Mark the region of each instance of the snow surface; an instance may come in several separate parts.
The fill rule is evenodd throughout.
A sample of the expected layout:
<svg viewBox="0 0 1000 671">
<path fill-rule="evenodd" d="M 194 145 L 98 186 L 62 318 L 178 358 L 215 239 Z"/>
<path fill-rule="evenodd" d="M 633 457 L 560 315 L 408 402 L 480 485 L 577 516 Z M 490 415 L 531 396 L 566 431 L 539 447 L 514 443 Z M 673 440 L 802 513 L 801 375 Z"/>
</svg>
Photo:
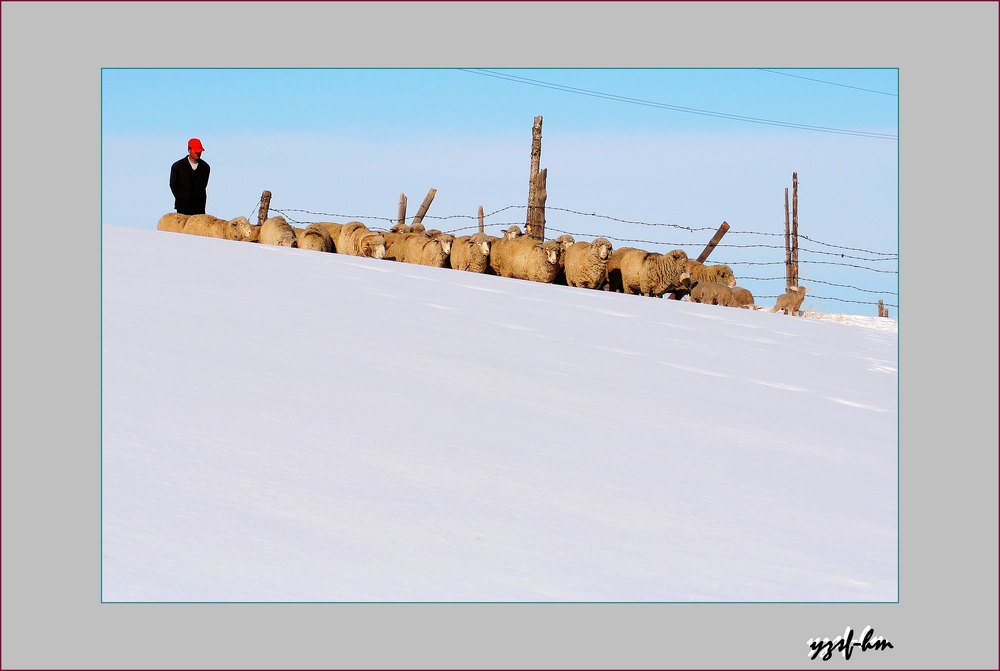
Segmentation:
<svg viewBox="0 0 1000 671">
<path fill-rule="evenodd" d="M 898 600 L 897 337 L 895 320 L 835 315 L 814 319 L 578 289 L 385 261 L 106 225 L 102 230 L 102 591 L 103 601 L 543 602 L 894 601 Z"/>
</svg>

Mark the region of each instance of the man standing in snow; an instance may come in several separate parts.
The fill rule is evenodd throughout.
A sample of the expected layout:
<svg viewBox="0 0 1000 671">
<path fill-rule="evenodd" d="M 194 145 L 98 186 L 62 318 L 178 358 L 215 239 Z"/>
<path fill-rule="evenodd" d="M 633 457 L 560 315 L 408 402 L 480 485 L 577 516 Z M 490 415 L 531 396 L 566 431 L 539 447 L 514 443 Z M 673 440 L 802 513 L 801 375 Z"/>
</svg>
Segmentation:
<svg viewBox="0 0 1000 671">
<path fill-rule="evenodd" d="M 173 163 L 171 167 L 169 184 L 175 199 L 175 208 L 178 213 L 187 215 L 204 214 L 207 197 L 206 188 L 209 180 L 210 168 L 209 164 L 200 158 L 204 149 L 199 139 L 193 138 L 188 141 L 188 156 Z"/>
</svg>

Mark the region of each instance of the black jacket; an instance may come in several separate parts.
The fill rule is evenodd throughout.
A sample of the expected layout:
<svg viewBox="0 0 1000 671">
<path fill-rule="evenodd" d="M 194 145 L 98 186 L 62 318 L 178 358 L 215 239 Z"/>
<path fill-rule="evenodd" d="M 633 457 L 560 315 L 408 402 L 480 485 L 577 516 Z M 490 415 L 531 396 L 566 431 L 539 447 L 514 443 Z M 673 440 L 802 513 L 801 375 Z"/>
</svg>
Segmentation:
<svg viewBox="0 0 1000 671">
<path fill-rule="evenodd" d="M 188 159 L 186 156 L 172 164 L 170 174 L 170 187 L 175 199 L 174 207 L 179 214 L 204 214 L 207 199 L 206 188 L 209 180 L 210 168 L 209 164 L 203 160 L 199 160 L 197 170 L 192 170 Z"/>
</svg>

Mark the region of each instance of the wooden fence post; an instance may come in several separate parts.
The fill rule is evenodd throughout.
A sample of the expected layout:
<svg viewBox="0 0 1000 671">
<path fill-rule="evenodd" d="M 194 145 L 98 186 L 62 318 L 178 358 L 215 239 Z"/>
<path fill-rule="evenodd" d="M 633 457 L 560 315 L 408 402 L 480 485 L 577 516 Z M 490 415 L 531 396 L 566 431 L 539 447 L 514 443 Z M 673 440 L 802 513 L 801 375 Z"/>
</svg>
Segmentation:
<svg viewBox="0 0 1000 671">
<path fill-rule="evenodd" d="M 526 224 L 526 234 L 544 241 L 545 233 L 545 203 L 547 196 L 546 184 L 547 174 L 547 169 L 542 169 L 535 177 L 533 181 L 533 188 L 530 194 L 528 209 L 528 220 Z"/>
<path fill-rule="evenodd" d="M 420 207 L 413 221 L 412 226 L 422 222 L 422 220 L 426 213 L 436 193 L 436 189 L 431 188 Z"/>
<path fill-rule="evenodd" d="M 544 240 L 544 227 L 545 177 L 540 171 L 541 138 L 543 117 L 539 115 L 534 118 L 532 133 L 532 142 L 530 158 L 529 186 L 528 195 L 528 209 L 526 217 L 526 234 Z M 538 193 L 540 188 L 543 193 Z"/>
<path fill-rule="evenodd" d="M 404 224 L 406 216 L 407 203 L 407 199 L 404 193 L 401 193 L 399 199 L 397 215 L 397 224 L 400 228 Z"/>
<path fill-rule="evenodd" d="M 272 195 L 270 191 L 264 190 L 262 193 L 258 219 L 258 225 L 262 225 L 264 221 L 268 218 L 269 207 L 269 203 Z"/>
<path fill-rule="evenodd" d="M 785 220 L 785 231 L 784 235 L 785 251 L 786 292 L 792 286 L 791 257 L 790 234 L 789 203 L 788 190 L 787 186 L 784 190 Z"/>
<path fill-rule="evenodd" d="M 478 233 L 484 233 L 484 211 L 482 206 L 479 206 L 478 211 Z"/>
<path fill-rule="evenodd" d="M 729 226 L 727 222 L 723 221 L 719 228 L 699 255 L 696 260 L 700 263 L 704 263 L 725 234 L 728 230 Z M 685 291 L 680 291 L 672 292 L 668 298 L 672 300 L 678 300 L 689 292 Z"/>
<path fill-rule="evenodd" d="M 798 273 L 799 269 L 798 262 L 798 240 L 797 229 L 798 225 L 797 204 L 797 172 L 793 172 L 792 222 L 791 237 L 791 265 L 793 286 L 799 285 L 798 278 Z"/>
</svg>

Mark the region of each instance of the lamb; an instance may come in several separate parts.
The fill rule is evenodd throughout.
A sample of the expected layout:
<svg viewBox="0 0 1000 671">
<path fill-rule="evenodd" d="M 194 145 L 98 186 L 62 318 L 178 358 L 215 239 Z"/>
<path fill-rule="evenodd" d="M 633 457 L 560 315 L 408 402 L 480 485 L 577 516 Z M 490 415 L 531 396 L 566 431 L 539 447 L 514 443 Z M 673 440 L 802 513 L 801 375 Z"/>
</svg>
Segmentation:
<svg viewBox="0 0 1000 671">
<path fill-rule="evenodd" d="M 655 297 L 662 297 L 667 291 L 686 290 L 690 285 L 690 273 L 685 269 L 686 253 L 679 249 L 663 254 L 623 246 L 613 252 L 607 266 L 609 287 L 611 291 Z"/>
<path fill-rule="evenodd" d="M 277 216 L 266 219 L 261 226 L 258 238 L 260 243 L 288 247 L 297 247 L 298 245 L 293 227 L 281 216 Z"/>
<path fill-rule="evenodd" d="M 805 292 L 811 291 L 811 289 L 799 286 L 793 286 L 788 288 L 784 294 L 778 296 L 775 306 L 769 311 L 772 312 L 784 311 L 787 315 L 798 315 L 800 307 L 805 297 Z"/>
<path fill-rule="evenodd" d="M 298 248 L 326 252 L 334 252 L 334 247 L 332 239 L 326 227 L 312 223 L 303 229 L 301 228 L 295 228 L 295 232 L 298 245 Z"/>
<path fill-rule="evenodd" d="M 252 224 L 244 217 L 238 217 L 229 221 L 206 214 L 191 215 L 185 220 L 181 232 L 194 235 L 224 239 L 241 241 L 249 239 L 252 234 Z"/>
<path fill-rule="evenodd" d="M 724 306 L 739 307 L 732 289 L 726 284 L 719 282 L 698 282 L 692 285 L 690 293 L 692 302 Z"/>
<path fill-rule="evenodd" d="M 158 220 L 157 229 L 170 232 L 182 232 L 184 224 L 190 215 L 181 214 L 176 212 L 172 212 L 164 215 Z"/>
<path fill-rule="evenodd" d="M 357 256 L 368 257 L 380 259 L 384 258 L 386 249 L 386 238 L 380 233 L 369 230 L 363 223 L 354 221 L 343 225 L 338 239 L 336 243 L 336 248 L 339 253 Z"/>
<path fill-rule="evenodd" d="M 750 309 L 754 309 L 754 298 L 751 292 L 743 287 L 735 286 L 732 290 L 736 302 L 739 307 Z"/>
<path fill-rule="evenodd" d="M 709 283 L 716 282 L 724 283 L 730 287 L 736 286 L 736 281 L 733 273 L 731 269 L 728 265 L 717 265 L 707 266 L 696 260 L 688 259 L 686 263 L 686 268 L 689 273 L 692 284 L 699 282 Z"/>
<path fill-rule="evenodd" d="M 563 249 L 560 243 L 553 241 L 543 242 L 529 236 L 520 236 L 501 240 L 492 247 L 490 255 L 490 266 L 496 275 L 547 283 L 552 283 L 563 269 L 562 257 Z"/>
<path fill-rule="evenodd" d="M 564 256 L 565 279 L 568 286 L 595 289 L 600 289 L 607 280 L 607 266 L 613 252 L 612 245 L 607 239 L 599 238 L 589 243 L 585 242 L 578 242 L 571 244 L 565 249 Z"/>
<path fill-rule="evenodd" d="M 463 236 L 456 238 L 452 246 L 450 257 L 450 268 L 471 272 L 484 273 L 489 266 L 489 258 L 491 250 L 491 242 L 490 237 L 483 233 L 477 233 L 470 236 Z"/>
</svg>

